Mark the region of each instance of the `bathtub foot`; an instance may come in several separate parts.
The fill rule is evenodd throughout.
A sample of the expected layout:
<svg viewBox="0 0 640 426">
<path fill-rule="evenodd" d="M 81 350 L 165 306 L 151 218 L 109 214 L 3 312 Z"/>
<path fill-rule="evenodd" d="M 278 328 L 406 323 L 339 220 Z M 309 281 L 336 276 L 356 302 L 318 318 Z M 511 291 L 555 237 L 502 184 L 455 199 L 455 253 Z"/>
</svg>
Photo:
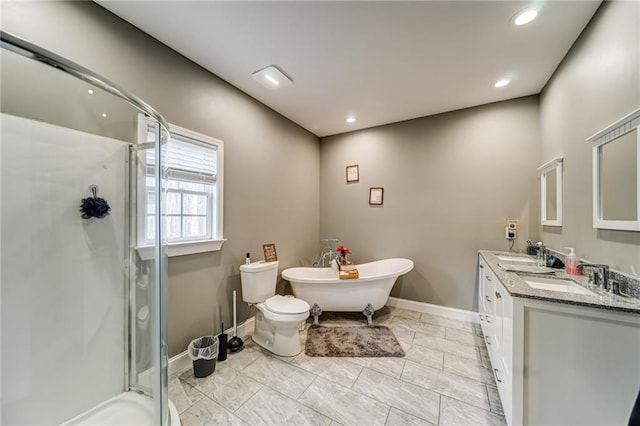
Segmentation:
<svg viewBox="0 0 640 426">
<path fill-rule="evenodd" d="M 317 305 L 319 304 L 314 304 L 312 308 L 310 309 L 310 313 L 313 317 L 314 318 L 313 323 L 313 325 L 319 325 L 319 317 L 322 313 L 322 309 Z"/>
<path fill-rule="evenodd" d="M 364 309 L 363 314 L 366 316 L 367 320 L 367 326 L 371 327 L 373 324 L 372 317 L 375 311 L 372 306 L 371 304 L 368 304 L 366 308 Z"/>
</svg>

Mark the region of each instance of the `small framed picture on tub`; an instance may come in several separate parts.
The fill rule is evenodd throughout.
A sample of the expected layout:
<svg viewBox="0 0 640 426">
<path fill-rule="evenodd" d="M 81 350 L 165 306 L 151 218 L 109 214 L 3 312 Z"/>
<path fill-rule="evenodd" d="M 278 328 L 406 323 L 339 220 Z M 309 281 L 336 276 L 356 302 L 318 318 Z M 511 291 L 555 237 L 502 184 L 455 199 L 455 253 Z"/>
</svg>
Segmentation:
<svg viewBox="0 0 640 426">
<path fill-rule="evenodd" d="M 358 182 L 359 180 L 359 165 L 350 165 L 346 166 L 346 182 L 349 183 L 354 182 Z"/>
<path fill-rule="evenodd" d="M 381 187 L 370 187 L 369 202 L 370 205 L 382 205 L 383 203 L 383 197 L 384 189 Z"/>
</svg>

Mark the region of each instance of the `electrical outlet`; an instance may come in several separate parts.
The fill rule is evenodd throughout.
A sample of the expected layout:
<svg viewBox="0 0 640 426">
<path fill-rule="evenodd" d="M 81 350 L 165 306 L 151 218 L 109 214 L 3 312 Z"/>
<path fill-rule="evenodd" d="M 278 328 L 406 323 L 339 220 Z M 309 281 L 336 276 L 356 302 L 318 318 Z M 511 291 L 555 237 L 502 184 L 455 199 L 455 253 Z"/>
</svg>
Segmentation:
<svg viewBox="0 0 640 426">
<path fill-rule="evenodd" d="M 507 240 L 515 240 L 516 238 L 516 229 L 514 228 L 506 227 L 506 232 L 505 236 Z"/>
</svg>

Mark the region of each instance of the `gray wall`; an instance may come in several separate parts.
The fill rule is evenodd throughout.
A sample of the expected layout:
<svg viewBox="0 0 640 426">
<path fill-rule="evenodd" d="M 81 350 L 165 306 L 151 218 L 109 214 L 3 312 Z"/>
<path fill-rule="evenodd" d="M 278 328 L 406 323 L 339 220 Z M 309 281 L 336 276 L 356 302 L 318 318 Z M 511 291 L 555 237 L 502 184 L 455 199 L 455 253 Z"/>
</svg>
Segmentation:
<svg viewBox="0 0 640 426">
<path fill-rule="evenodd" d="M 577 255 L 592 261 L 610 264 L 613 268 L 640 276 L 640 232 L 597 230 L 592 228 L 592 145 L 584 140 L 640 106 L 640 2 L 615 1 L 604 2 L 541 94 L 541 157 L 542 163 L 556 156 L 564 156 L 564 224 L 561 228 L 545 226 L 541 231 L 542 237 L 549 246 L 560 249 L 566 246 L 575 247 Z"/>
<path fill-rule="evenodd" d="M 213 332 L 214 322 L 219 324 L 221 309 L 224 322 L 230 326 L 231 291 L 240 289 L 238 265 L 244 262 L 245 252 L 251 252 L 255 260 L 262 257 L 261 244 L 276 242 L 281 268 L 312 262 L 318 243 L 319 215 L 319 143 L 316 137 L 95 4 L 90 2 L 2 2 L 2 28 L 81 64 L 127 88 L 157 109 L 169 122 L 223 140 L 225 144 L 225 178 L 224 235 L 228 240 L 219 252 L 171 258 L 169 262 L 169 354 L 174 355 L 184 350 L 191 339 Z M 238 317 L 243 320 L 248 310 L 242 304 Z"/>
<path fill-rule="evenodd" d="M 396 284 L 391 295 L 407 299 L 469 310 L 477 310 L 476 259 L 478 249 L 508 250 L 509 245 L 505 237 L 505 219 L 519 219 L 519 237 L 514 248 L 522 250 L 526 239 L 535 237 L 531 230 L 537 232 L 539 220 L 538 180 L 536 168 L 539 164 L 539 132 L 538 97 L 534 96 L 477 107 L 321 139 L 321 214 L 320 237 L 336 237 L 353 251 L 354 261 L 362 262 L 389 257 L 407 257 L 414 261 L 415 269 Z M 384 187 L 384 205 L 368 206 L 369 187 Z M 360 179 L 358 183 L 345 183 L 345 167 L 351 164 L 360 164 Z"/>
<path fill-rule="evenodd" d="M 578 254 L 628 272 L 640 273 L 640 233 L 592 230 L 591 223 L 591 147 L 584 139 L 640 105 L 640 71 L 638 63 L 640 21 L 637 2 L 608 2 L 603 5 L 545 89 L 541 99 L 528 97 L 326 138 L 319 145 L 317 138 L 94 4 L 90 3 L 2 3 L 2 28 L 78 62 L 126 87 L 158 109 L 171 122 L 225 141 L 225 236 L 229 240 L 220 252 L 172 258 L 169 264 L 169 327 L 171 356 L 182 351 L 190 339 L 211 331 L 221 312 L 228 323 L 231 291 L 240 287 L 238 268 L 248 250 L 258 259 L 262 243 L 276 242 L 282 267 L 312 262 L 319 237 L 337 237 L 353 250 L 356 262 L 403 255 L 414 260 L 417 268 L 398 282 L 392 294 L 403 298 L 465 309 L 476 310 L 475 259 L 477 249 L 509 249 L 504 236 L 505 219 L 520 219 L 516 249 L 523 250 L 524 240 L 541 236 L 551 247 L 575 246 Z M 565 225 L 560 229 L 540 226 L 538 165 L 559 154 L 565 157 Z M 384 206 L 369 207 L 368 190 L 372 185 L 385 187 Z M 345 165 L 360 164 L 360 183 L 345 184 Z"/>
</svg>

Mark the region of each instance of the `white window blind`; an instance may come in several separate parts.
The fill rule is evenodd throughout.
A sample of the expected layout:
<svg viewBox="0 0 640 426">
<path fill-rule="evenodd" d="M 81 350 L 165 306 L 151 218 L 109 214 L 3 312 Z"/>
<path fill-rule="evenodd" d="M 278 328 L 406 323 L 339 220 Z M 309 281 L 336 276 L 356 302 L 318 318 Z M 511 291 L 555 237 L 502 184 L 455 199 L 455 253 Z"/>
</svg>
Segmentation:
<svg viewBox="0 0 640 426">
<path fill-rule="evenodd" d="M 167 176 L 172 179 L 200 182 L 216 183 L 217 146 L 202 144 L 188 139 L 173 136 L 168 144 L 166 152 Z M 147 164 L 152 167 L 155 166 L 155 156 L 149 153 L 147 160 Z"/>
</svg>

